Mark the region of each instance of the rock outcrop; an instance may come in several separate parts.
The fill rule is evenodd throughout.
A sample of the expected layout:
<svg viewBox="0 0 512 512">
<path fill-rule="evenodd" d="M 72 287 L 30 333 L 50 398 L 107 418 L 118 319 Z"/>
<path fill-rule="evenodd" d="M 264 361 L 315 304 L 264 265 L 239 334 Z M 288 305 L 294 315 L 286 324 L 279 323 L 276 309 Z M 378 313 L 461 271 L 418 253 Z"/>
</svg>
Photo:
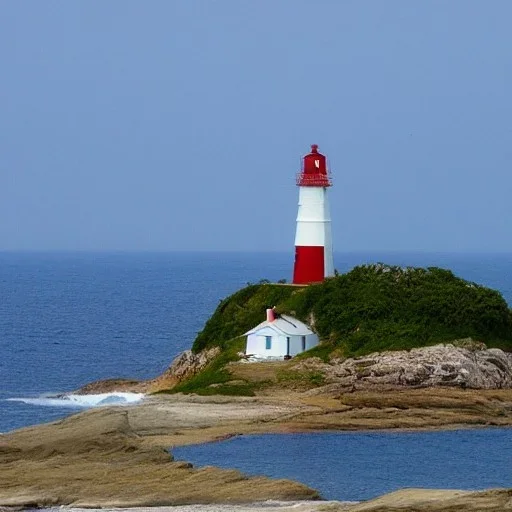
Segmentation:
<svg viewBox="0 0 512 512">
<path fill-rule="evenodd" d="M 165 446 L 156 446 L 145 438 L 154 442 L 155 436 L 163 430 L 173 432 L 185 423 L 190 425 L 198 421 L 205 425 L 204 415 L 184 414 L 176 421 L 181 405 L 166 413 L 166 402 L 164 398 L 154 404 L 144 404 L 142 408 L 107 408 L 89 411 L 49 424 L 26 428 L 0 436 L 0 507 L 31 508 L 43 508 L 63 505 L 88 508 L 144 507 L 207 503 L 236 503 L 257 501 L 318 499 L 318 492 L 304 485 L 287 480 L 247 476 L 237 471 L 210 467 L 194 468 L 191 464 L 181 461 L 174 461 Z M 244 417 L 248 414 L 243 403 L 231 409 L 235 416 Z M 217 411 L 212 421 L 221 422 Z M 258 408 L 252 404 L 248 405 L 259 414 Z"/>
<path fill-rule="evenodd" d="M 218 356 L 221 350 L 220 347 L 215 347 L 203 350 L 197 353 L 187 350 L 179 354 L 172 362 L 168 369 L 160 376 L 149 383 L 149 391 L 154 392 L 163 389 L 171 389 L 181 382 L 195 375 L 204 369 L 214 358 Z"/>
<path fill-rule="evenodd" d="M 76 394 L 91 394 L 115 392 L 153 393 L 162 390 L 170 390 L 178 384 L 202 371 L 221 351 L 220 347 L 214 347 L 197 353 L 187 350 L 179 354 L 172 362 L 166 371 L 159 376 L 153 379 L 141 381 L 129 379 L 110 379 L 95 381 L 88 384 L 75 391 Z"/>
<path fill-rule="evenodd" d="M 74 393 L 84 395 L 115 392 L 128 392 L 143 393 L 147 391 L 148 386 L 146 381 L 139 381 L 131 379 L 106 379 L 89 383 L 75 391 Z"/>
<path fill-rule="evenodd" d="M 485 491 L 471 491 L 424 489 L 411 489 L 399 490 L 371 500 L 352 505 L 341 504 L 332 506 L 328 510 L 332 512 L 454 512 L 503 512 L 512 510 L 512 489 L 493 489 Z"/>
<path fill-rule="evenodd" d="M 304 360 L 292 368 L 297 371 L 321 371 L 324 375 L 326 384 L 336 387 L 358 389 L 367 388 L 422 387 L 447 386 L 476 389 L 491 389 L 512 388 L 512 355 L 495 348 L 488 349 L 474 344 L 467 344 L 470 348 L 448 344 L 440 344 L 433 346 L 418 348 L 407 351 L 392 351 L 370 354 L 366 356 L 346 359 L 335 359 L 326 364 L 317 358 Z"/>
</svg>

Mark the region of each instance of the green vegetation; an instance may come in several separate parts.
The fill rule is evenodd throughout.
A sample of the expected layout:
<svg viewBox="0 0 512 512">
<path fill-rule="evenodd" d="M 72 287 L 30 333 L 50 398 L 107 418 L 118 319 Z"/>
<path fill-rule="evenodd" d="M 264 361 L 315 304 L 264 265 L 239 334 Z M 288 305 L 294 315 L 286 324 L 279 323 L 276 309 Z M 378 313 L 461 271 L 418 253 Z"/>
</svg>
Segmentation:
<svg viewBox="0 0 512 512">
<path fill-rule="evenodd" d="M 195 393 L 201 395 L 236 395 L 253 396 L 255 389 L 259 386 L 257 383 L 236 381 L 236 383 L 230 384 L 233 378 L 226 367 L 229 362 L 238 360 L 237 353 L 245 348 L 245 337 L 240 337 L 226 342 L 226 347 L 203 371 L 169 390 L 160 391 L 159 393 Z"/>
<path fill-rule="evenodd" d="M 238 337 L 265 319 L 265 308 L 275 306 L 278 312 L 291 314 L 308 323 L 313 324 L 323 344 L 306 354 L 327 358 L 332 351 L 345 356 L 361 355 L 375 351 L 405 349 L 468 337 L 512 351 L 512 315 L 506 302 L 499 292 L 458 278 L 450 271 L 437 268 L 405 268 L 376 264 L 356 267 L 348 273 L 330 278 L 319 284 L 304 287 L 264 283 L 250 285 L 222 301 L 195 341 L 193 347 L 196 352 L 204 348 L 218 345 L 224 349 L 221 358 L 232 353 L 231 343 L 226 341 Z M 236 352 L 244 347 L 238 338 Z M 227 373 L 225 383 L 230 379 Z M 196 378 L 203 378 L 203 373 Z"/>
<path fill-rule="evenodd" d="M 301 353 L 295 356 L 294 360 L 300 359 L 304 359 L 312 357 L 317 357 L 326 362 L 331 358 L 337 349 L 334 348 L 332 343 L 326 343 L 324 342 L 309 350 Z M 345 356 L 345 351 L 338 351 L 338 357 Z"/>
<path fill-rule="evenodd" d="M 289 384 L 295 387 L 309 388 L 321 386 L 321 385 L 325 384 L 325 376 L 321 371 L 307 370 L 302 371 L 286 369 L 278 372 L 277 381 L 281 384 Z"/>
<path fill-rule="evenodd" d="M 226 341 L 242 335 L 265 319 L 265 311 L 267 307 L 271 307 L 288 299 L 299 288 L 292 286 L 271 284 L 265 282 L 257 284 L 250 284 L 229 297 L 221 301 L 212 317 L 207 322 L 203 331 L 199 333 L 193 345 L 192 351 L 197 352 L 207 347 L 218 346 L 225 348 Z"/>
</svg>

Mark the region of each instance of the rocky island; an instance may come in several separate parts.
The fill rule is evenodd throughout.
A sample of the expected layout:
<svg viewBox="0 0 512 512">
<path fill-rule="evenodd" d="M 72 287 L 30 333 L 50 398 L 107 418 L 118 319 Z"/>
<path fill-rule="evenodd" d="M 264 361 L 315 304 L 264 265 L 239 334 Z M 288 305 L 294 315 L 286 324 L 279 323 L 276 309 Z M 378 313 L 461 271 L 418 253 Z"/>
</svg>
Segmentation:
<svg viewBox="0 0 512 512">
<path fill-rule="evenodd" d="M 147 392 L 148 398 L 135 407 L 95 409 L 49 424 L 24 429 L 0 436 L 0 506 L 25 507 L 68 505 L 75 507 L 120 507 L 177 505 L 199 503 L 245 503 L 268 500 L 314 500 L 320 497 L 316 491 L 292 481 L 247 477 L 237 471 L 193 467 L 187 462 L 175 461 L 167 450 L 174 446 L 216 440 L 235 435 L 268 432 L 300 432 L 324 430 L 458 428 L 512 425 L 512 314 L 499 292 L 459 279 L 447 270 L 392 267 L 380 264 L 361 267 L 313 286 L 293 286 L 264 283 L 250 285 L 221 302 L 190 350 L 180 355 L 160 377 L 143 382 L 114 379 L 84 386 L 82 393 L 131 390 Z M 288 361 L 248 363 L 244 360 L 244 333 L 259 321 L 262 311 L 272 305 L 278 312 L 292 314 L 309 323 L 321 337 L 322 344 Z M 401 491 L 362 504 L 309 503 L 294 510 L 440 510 L 512 510 L 512 490 L 481 491 Z"/>
</svg>

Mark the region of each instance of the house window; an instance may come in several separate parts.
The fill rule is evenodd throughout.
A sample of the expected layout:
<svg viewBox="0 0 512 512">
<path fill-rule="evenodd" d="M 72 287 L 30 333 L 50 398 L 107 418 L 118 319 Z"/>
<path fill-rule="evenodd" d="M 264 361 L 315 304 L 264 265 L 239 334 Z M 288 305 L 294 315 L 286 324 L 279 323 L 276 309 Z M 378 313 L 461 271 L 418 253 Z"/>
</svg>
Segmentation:
<svg viewBox="0 0 512 512">
<path fill-rule="evenodd" d="M 306 336 L 302 336 L 302 351 L 305 351 L 306 349 Z"/>
<path fill-rule="evenodd" d="M 272 337 L 270 336 L 265 336 L 266 344 L 266 350 L 270 350 L 271 348 L 272 341 Z"/>
</svg>

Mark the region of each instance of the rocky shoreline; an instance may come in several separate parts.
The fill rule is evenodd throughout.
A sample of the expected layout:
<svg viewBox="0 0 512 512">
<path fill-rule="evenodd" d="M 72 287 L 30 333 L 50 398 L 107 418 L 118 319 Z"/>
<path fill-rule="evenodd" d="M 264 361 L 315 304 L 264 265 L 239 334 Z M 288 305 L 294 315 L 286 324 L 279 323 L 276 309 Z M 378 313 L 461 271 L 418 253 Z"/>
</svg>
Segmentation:
<svg viewBox="0 0 512 512">
<path fill-rule="evenodd" d="M 437 387 L 450 387 L 464 389 L 505 389 L 512 388 L 512 354 L 496 348 L 488 348 L 482 343 L 467 338 L 448 344 L 441 344 L 401 351 L 389 351 L 351 358 L 332 357 L 327 363 L 316 357 L 289 361 L 284 366 L 277 362 L 267 363 L 248 363 L 244 361 L 229 364 L 229 370 L 235 378 L 247 376 L 247 372 L 241 370 L 242 365 L 257 368 L 259 373 L 264 365 L 267 370 L 274 368 L 304 375 L 318 374 L 325 386 L 317 386 L 317 394 L 337 394 L 360 390 L 405 389 Z M 218 346 L 195 354 L 190 349 L 178 355 L 164 373 L 156 378 L 145 381 L 138 381 L 123 379 L 111 379 L 91 383 L 79 389 L 76 393 L 87 394 L 121 391 L 153 393 L 164 390 L 172 390 L 175 386 L 199 373 L 220 354 Z M 275 389 L 275 378 L 270 387 Z"/>
<path fill-rule="evenodd" d="M 369 501 L 358 503 L 327 501 L 290 501 L 286 502 L 269 500 L 265 502 L 251 503 L 239 505 L 209 504 L 163 507 L 146 507 L 136 508 L 137 512 L 400 512 L 505 512 L 512 509 L 512 491 L 502 489 L 474 492 L 446 490 L 407 489 L 391 493 Z M 114 509 L 104 508 L 102 512 L 134 512 L 133 509 L 118 508 Z M 92 509 L 69 507 L 67 512 L 86 512 Z M 56 512 L 60 509 L 50 509 L 50 512 Z"/>
<path fill-rule="evenodd" d="M 427 511 L 482 510 L 512 510 L 512 490 L 498 490 L 481 492 L 405 490 L 360 504 L 310 502 L 321 498 L 316 491 L 296 482 L 246 476 L 237 471 L 214 468 L 195 468 L 186 462 L 174 460 L 167 450 L 174 446 L 218 440 L 233 435 L 274 432 L 302 432 L 332 430 L 420 429 L 470 428 L 492 426 L 512 426 L 512 357 L 496 349 L 442 345 L 406 352 L 388 352 L 348 360 L 334 359 L 327 363 L 314 359 L 295 361 L 267 368 L 241 363 L 229 363 L 234 379 L 246 378 L 256 370 L 259 375 L 263 372 L 271 384 L 254 397 L 155 394 L 137 405 L 90 410 L 50 424 L 21 429 L 0 437 L 0 507 L 46 507 L 59 506 L 95 508 L 217 504 L 212 510 L 251 510 L 255 507 L 235 508 L 235 504 L 275 500 L 279 502 L 306 501 L 292 510 L 374 511 L 409 510 Z M 184 355 L 160 378 L 144 383 L 116 380 L 90 384 L 82 392 L 139 391 L 179 381 L 176 370 L 204 367 L 210 356 L 190 364 L 190 356 Z M 301 380 L 271 381 L 275 367 L 299 375 L 322 374 L 321 385 L 303 387 Z M 287 505 L 265 504 L 277 510 L 291 510 Z"/>
<path fill-rule="evenodd" d="M 61 505 L 80 507 L 131 507 L 177 505 L 201 503 L 233 504 L 269 500 L 309 500 L 319 498 L 318 494 L 304 485 L 289 481 L 247 477 L 236 471 L 213 468 L 194 468 L 186 462 L 174 461 L 167 450 L 173 446 L 217 440 L 233 435 L 270 432 L 404 428 L 455 428 L 493 425 L 512 426 L 512 390 L 464 390 L 431 388 L 422 390 L 390 391 L 380 393 L 358 392 L 350 393 L 350 402 L 323 396 L 306 396 L 302 393 L 289 393 L 268 397 L 205 397 L 176 395 L 153 397 L 136 406 L 90 410 L 50 424 L 22 429 L 0 437 L 0 506 L 21 507 L 47 507 Z M 388 508 L 374 510 L 398 510 Z"/>
<path fill-rule="evenodd" d="M 512 355 L 496 348 L 489 349 L 483 345 L 469 341 L 463 346 L 455 346 L 451 344 L 442 344 L 403 351 L 394 351 L 370 354 L 366 356 L 346 359 L 333 358 L 327 364 L 317 358 L 307 359 L 291 367 L 292 370 L 304 373 L 309 372 L 320 372 L 326 384 L 315 391 L 321 394 L 339 394 L 357 390 L 410 389 L 441 387 L 450 387 L 458 389 L 512 389 Z"/>
</svg>

